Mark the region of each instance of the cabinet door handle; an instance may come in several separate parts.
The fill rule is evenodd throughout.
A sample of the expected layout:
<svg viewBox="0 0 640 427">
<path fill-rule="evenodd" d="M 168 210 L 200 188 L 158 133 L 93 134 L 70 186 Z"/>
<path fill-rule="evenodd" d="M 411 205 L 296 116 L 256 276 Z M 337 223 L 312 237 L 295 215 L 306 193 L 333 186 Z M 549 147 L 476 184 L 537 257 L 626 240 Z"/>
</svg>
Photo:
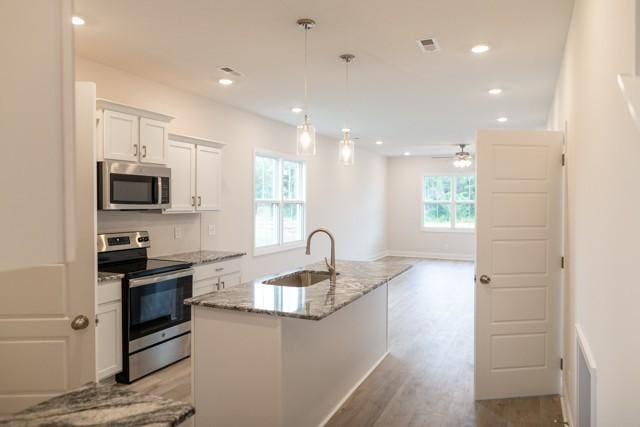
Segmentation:
<svg viewBox="0 0 640 427">
<path fill-rule="evenodd" d="M 216 272 L 223 271 L 224 269 L 224 267 L 220 267 L 215 269 Z"/>
<path fill-rule="evenodd" d="M 196 197 L 194 196 L 192 196 L 192 206 L 195 207 L 196 205 Z"/>
<path fill-rule="evenodd" d="M 135 144 L 133 145 L 134 149 L 134 156 L 137 157 L 139 153 L 138 150 L 138 144 Z"/>
<path fill-rule="evenodd" d="M 198 206 L 201 206 L 202 204 L 202 200 L 201 196 L 198 196 Z"/>
<path fill-rule="evenodd" d="M 145 158 L 147 157 L 147 149 L 146 145 L 142 145 L 143 153 L 142 157 Z"/>
<path fill-rule="evenodd" d="M 222 289 L 225 289 L 225 282 L 223 281 L 221 282 L 222 286 Z"/>
</svg>

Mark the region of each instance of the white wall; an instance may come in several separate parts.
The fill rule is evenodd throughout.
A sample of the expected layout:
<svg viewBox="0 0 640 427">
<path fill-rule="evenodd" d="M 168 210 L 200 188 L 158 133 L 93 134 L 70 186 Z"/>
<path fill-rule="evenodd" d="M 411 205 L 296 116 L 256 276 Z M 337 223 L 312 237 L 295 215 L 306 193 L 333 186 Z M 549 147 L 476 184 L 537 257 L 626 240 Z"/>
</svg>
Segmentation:
<svg viewBox="0 0 640 427">
<path fill-rule="evenodd" d="M 152 256 L 202 248 L 245 251 L 249 254 L 245 259 L 245 277 L 250 278 L 299 266 L 328 254 L 327 239 L 319 235 L 313 246 L 312 257 L 305 256 L 303 248 L 281 253 L 256 257 L 252 257 L 252 165 L 254 149 L 258 148 L 295 155 L 295 129 L 290 126 L 225 105 L 97 63 L 77 58 L 76 79 L 96 82 L 98 96 L 176 116 L 170 127 L 172 132 L 224 141 L 229 144 L 223 151 L 223 187 L 221 212 L 187 215 L 165 215 L 142 213 L 99 213 L 99 231 L 111 231 L 135 228 L 149 229 L 152 241 Z M 384 157 L 361 149 L 356 152 L 356 163 L 354 167 L 341 167 L 337 161 L 337 141 L 319 136 L 318 153 L 307 163 L 308 195 L 307 229 L 325 226 L 336 234 L 338 258 L 363 259 L 374 257 L 386 250 L 386 161 Z M 183 236 L 181 240 L 173 239 L 173 228 L 176 223 L 180 224 Z M 213 237 L 207 236 L 208 224 L 216 224 L 217 232 Z"/>
<path fill-rule="evenodd" d="M 450 159 L 434 159 L 423 156 L 413 157 L 393 157 L 388 159 L 388 214 L 389 248 L 391 254 L 454 259 L 473 259 L 475 251 L 475 232 L 445 232 L 441 231 L 433 232 L 422 230 L 422 191 L 421 184 L 424 175 L 433 174 L 453 175 L 461 173 L 459 169 L 454 168 Z M 464 171 L 464 174 L 472 174 L 476 171 Z"/>
<path fill-rule="evenodd" d="M 640 173 L 637 161 L 640 157 L 640 134 L 634 126 L 616 83 L 617 73 L 634 73 L 635 5 L 633 0 L 577 0 L 571 25 L 550 123 L 552 128 L 561 129 L 567 124 L 568 175 L 567 236 L 568 274 L 565 287 L 565 389 L 575 417 L 575 324 L 580 324 L 597 366 L 597 426 L 640 426 L 640 406 L 637 401 L 640 384 L 640 335 L 637 330 L 640 323 L 640 291 L 637 269 L 640 253 L 637 248 L 640 240 L 640 195 L 637 189 Z"/>
</svg>

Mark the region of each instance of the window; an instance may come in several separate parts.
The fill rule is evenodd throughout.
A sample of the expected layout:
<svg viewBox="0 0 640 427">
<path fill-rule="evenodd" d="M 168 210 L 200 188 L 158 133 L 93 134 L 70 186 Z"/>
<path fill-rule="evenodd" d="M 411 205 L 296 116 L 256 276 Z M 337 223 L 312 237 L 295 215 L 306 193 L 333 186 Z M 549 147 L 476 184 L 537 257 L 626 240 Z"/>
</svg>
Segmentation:
<svg viewBox="0 0 640 427">
<path fill-rule="evenodd" d="M 455 175 L 457 176 L 425 176 L 423 180 L 423 228 L 432 229 L 475 229 L 475 211 L 476 189 L 475 176 Z"/>
<path fill-rule="evenodd" d="M 305 166 L 304 162 L 270 154 L 256 154 L 254 165 L 254 207 L 255 211 L 254 244 L 257 253 L 267 253 L 298 246 L 303 242 L 305 230 Z"/>
</svg>

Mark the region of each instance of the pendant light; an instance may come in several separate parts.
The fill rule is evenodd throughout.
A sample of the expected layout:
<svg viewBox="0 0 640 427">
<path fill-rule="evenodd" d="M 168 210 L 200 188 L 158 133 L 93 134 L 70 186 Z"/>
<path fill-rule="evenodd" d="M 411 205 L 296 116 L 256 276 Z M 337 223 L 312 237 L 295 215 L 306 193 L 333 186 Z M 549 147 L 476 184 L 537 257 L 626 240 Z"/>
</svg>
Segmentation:
<svg viewBox="0 0 640 427">
<path fill-rule="evenodd" d="M 309 122 L 308 108 L 307 69 L 307 41 L 308 31 L 316 25 L 315 21 L 308 18 L 302 18 L 297 21 L 297 24 L 304 29 L 305 33 L 304 52 L 304 120 L 302 124 L 297 127 L 296 149 L 297 155 L 316 155 L 316 140 L 315 129 Z"/>
<path fill-rule="evenodd" d="M 340 163 L 346 166 L 354 165 L 354 156 L 355 152 L 354 141 L 350 139 L 350 130 L 347 126 L 347 123 L 350 110 L 349 73 L 349 63 L 356 57 L 352 54 L 344 54 L 339 56 L 345 63 L 345 90 L 347 101 L 345 104 L 345 125 L 342 130 L 343 134 L 343 138 L 339 142 L 339 159 Z"/>
<path fill-rule="evenodd" d="M 466 144 L 460 144 L 460 151 L 455 154 L 453 164 L 457 168 L 466 168 L 472 165 L 472 158 L 469 152 L 465 151 Z"/>
</svg>

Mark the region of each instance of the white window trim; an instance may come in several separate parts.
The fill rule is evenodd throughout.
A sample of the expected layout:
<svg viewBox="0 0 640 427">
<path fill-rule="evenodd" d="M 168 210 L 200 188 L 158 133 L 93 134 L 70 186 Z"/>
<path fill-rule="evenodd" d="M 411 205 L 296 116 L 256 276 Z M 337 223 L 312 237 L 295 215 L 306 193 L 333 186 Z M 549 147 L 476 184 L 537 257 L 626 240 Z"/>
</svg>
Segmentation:
<svg viewBox="0 0 640 427">
<path fill-rule="evenodd" d="M 298 249 L 306 246 L 305 235 L 306 237 L 307 215 L 307 169 L 306 160 L 298 156 L 281 153 L 263 149 L 254 149 L 252 162 L 252 243 L 254 256 L 260 256 Z M 287 200 L 286 203 L 303 203 L 303 210 L 302 239 L 298 241 L 283 243 L 279 243 L 274 245 L 255 247 L 256 231 L 256 221 L 255 217 L 256 213 L 255 182 L 255 161 L 257 156 L 269 157 L 278 159 L 278 177 L 280 178 L 279 189 L 279 193 L 282 191 L 282 173 L 281 169 L 282 165 L 282 160 L 288 160 L 302 163 L 302 200 Z M 283 225 L 283 201 L 281 195 L 278 194 L 279 198 L 272 201 L 279 204 L 279 240 L 282 241 Z M 272 200 L 265 200 L 260 202 L 269 202 Z"/>
<path fill-rule="evenodd" d="M 421 229 L 423 232 L 434 233 L 450 233 L 473 234 L 476 232 L 477 218 L 477 176 L 476 179 L 476 200 L 473 202 L 457 202 L 461 204 L 472 203 L 476 208 L 476 222 L 472 228 L 456 227 L 455 208 L 456 205 L 455 198 L 457 190 L 455 178 L 461 176 L 474 176 L 476 175 L 462 172 L 456 172 L 454 173 L 436 173 L 422 174 L 420 186 L 421 197 L 420 212 L 420 219 Z M 427 202 L 425 193 L 424 180 L 428 177 L 452 177 L 452 200 L 449 202 Z M 424 206 L 428 203 L 449 203 L 452 207 L 452 214 L 451 225 L 447 227 L 429 227 L 424 225 Z"/>
</svg>

